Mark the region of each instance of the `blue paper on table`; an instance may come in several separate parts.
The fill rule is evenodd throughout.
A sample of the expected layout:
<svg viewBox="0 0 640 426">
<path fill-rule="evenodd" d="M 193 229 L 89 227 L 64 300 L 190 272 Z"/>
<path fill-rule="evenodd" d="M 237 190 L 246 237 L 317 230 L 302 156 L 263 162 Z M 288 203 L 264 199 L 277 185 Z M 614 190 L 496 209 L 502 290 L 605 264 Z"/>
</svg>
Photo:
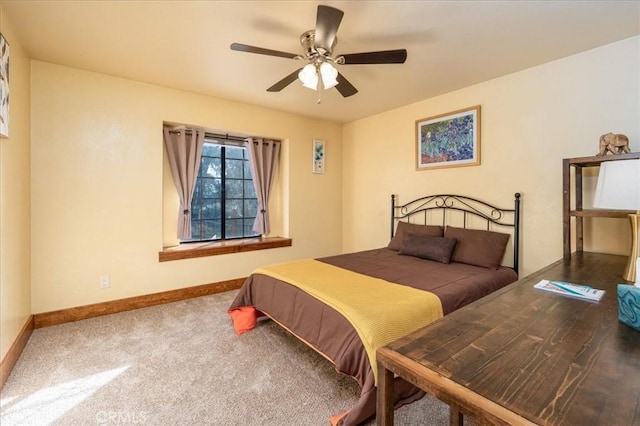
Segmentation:
<svg viewBox="0 0 640 426">
<path fill-rule="evenodd" d="M 605 290 L 595 289 L 587 285 L 575 284 L 562 281 L 543 280 L 534 285 L 534 288 L 571 297 L 597 302 L 601 300 L 605 293 Z"/>
<path fill-rule="evenodd" d="M 618 315 L 619 321 L 635 329 L 640 331 L 640 288 L 631 285 L 619 284 L 617 289 L 619 313 Z"/>
</svg>

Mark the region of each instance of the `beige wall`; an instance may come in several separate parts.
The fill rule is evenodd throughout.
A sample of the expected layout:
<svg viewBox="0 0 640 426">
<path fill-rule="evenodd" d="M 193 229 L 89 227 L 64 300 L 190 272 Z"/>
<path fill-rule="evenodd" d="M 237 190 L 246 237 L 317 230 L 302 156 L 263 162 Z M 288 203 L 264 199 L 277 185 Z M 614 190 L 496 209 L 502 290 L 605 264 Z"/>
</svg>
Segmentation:
<svg viewBox="0 0 640 426">
<path fill-rule="evenodd" d="M 0 359 L 3 359 L 31 314 L 30 263 L 30 164 L 29 160 L 30 146 L 30 120 L 29 116 L 30 90 L 30 61 L 23 50 L 11 24 L 8 20 L 0 3 L 0 28 L 10 47 L 10 106 L 9 139 L 0 138 Z"/>
<path fill-rule="evenodd" d="M 504 205 L 511 205 L 514 192 L 523 193 L 523 273 L 527 274 L 562 257 L 562 188 L 561 159 L 569 157 L 589 156 L 597 153 L 599 135 L 612 131 L 629 135 L 632 151 L 640 151 L 640 36 L 553 62 L 347 124 L 343 133 L 343 194 L 343 250 L 350 251 L 385 245 L 389 238 L 389 195 L 395 192 L 402 203 L 429 193 L 454 193 L 469 194 Z M 481 104 L 482 123 L 481 136 L 482 162 L 481 166 L 423 171 L 415 171 L 415 120 L 467 107 Z M 628 221 L 613 219 L 595 219 L 585 228 L 586 249 L 627 254 L 630 242 Z M 593 178 L 588 183 L 593 189 Z"/>
<path fill-rule="evenodd" d="M 351 123 L 344 126 L 246 105 L 26 59 L 4 14 L 0 13 L 2 28 L 11 45 L 11 139 L 0 141 L 1 189 L 0 353 L 4 356 L 30 314 L 241 277 L 261 264 L 370 248 L 387 244 L 389 236 L 389 194 L 396 193 L 402 202 L 432 191 L 468 193 L 502 204 L 511 204 L 514 191 L 523 192 L 523 273 L 528 273 L 561 256 L 561 158 L 595 154 L 599 135 L 612 130 L 629 135 L 633 151 L 640 151 L 640 68 L 640 38 L 637 37 Z M 201 125 L 209 128 L 276 138 L 286 141 L 274 208 L 278 211 L 276 233 L 293 237 L 294 246 L 287 248 L 162 263 L 157 262 L 157 253 L 170 238 L 172 209 L 166 207 L 168 176 L 163 168 L 162 121 Z M 414 120 L 478 104 L 482 106 L 482 166 L 415 172 Z M 629 240 L 626 221 L 600 219 L 587 226 L 587 248 L 625 254 Z M 311 174 L 311 141 L 315 138 L 327 141 L 327 174 Z M 99 275 L 110 275 L 111 289 L 99 289 Z"/>
<path fill-rule="evenodd" d="M 41 62 L 33 61 L 32 66 L 32 251 L 32 311 L 36 313 L 243 277 L 262 264 L 337 253 L 341 247 L 341 188 L 342 182 L 341 125 L 280 112 Z M 157 255 L 163 246 L 163 214 L 173 214 L 163 209 L 163 198 L 171 196 L 163 189 L 170 178 L 163 173 L 162 121 L 196 125 L 238 133 L 277 138 L 286 141 L 279 177 L 280 192 L 276 201 L 278 210 L 277 229 L 293 238 L 293 247 L 160 263 Z M 312 139 L 327 141 L 327 172 L 323 175 L 311 174 Z M 99 289 L 100 275 L 110 275 L 111 288 Z"/>
</svg>

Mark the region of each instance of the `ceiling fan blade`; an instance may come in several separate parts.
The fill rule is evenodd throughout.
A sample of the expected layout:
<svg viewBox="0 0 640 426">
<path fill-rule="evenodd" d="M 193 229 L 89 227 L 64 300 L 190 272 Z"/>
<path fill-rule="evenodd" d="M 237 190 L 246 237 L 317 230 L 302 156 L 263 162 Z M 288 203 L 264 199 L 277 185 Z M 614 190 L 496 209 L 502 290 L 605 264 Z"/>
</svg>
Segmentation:
<svg viewBox="0 0 640 426">
<path fill-rule="evenodd" d="M 336 34 L 344 14 L 344 12 L 338 9 L 329 6 L 319 5 L 317 11 L 317 16 L 315 32 L 315 46 L 321 48 L 330 53 L 336 38 Z"/>
<path fill-rule="evenodd" d="M 343 97 L 348 97 L 354 95 L 359 91 L 339 72 L 337 78 L 338 83 L 335 87 L 340 93 Z"/>
<path fill-rule="evenodd" d="M 302 68 L 300 68 L 287 76 L 267 89 L 267 91 L 272 92 L 279 92 L 293 82 L 298 78 L 298 73 L 300 72 Z"/>
<path fill-rule="evenodd" d="M 300 56 L 295 54 L 279 51 L 257 47 L 238 43 L 232 43 L 230 47 L 232 50 L 250 53 L 262 54 L 263 55 L 274 56 L 293 59 L 296 59 Z"/>
<path fill-rule="evenodd" d="M 402 63 L 406 62 L 407 54 L 406 49 L 400 49 L 396 50 L 393 50 L 370 52 L 347 54 L 341 55 L 344 59 L 344 65 L 357 64 L 379 64 Z"/>
</svg>

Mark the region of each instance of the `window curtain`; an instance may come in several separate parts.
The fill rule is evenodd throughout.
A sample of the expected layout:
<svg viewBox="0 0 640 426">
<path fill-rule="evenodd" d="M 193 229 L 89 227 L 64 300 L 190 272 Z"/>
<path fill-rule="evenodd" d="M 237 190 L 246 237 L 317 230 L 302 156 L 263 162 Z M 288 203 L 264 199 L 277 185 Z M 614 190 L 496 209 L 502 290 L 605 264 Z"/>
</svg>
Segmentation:
<svg viewBox="0 0 640 426">
<path fill-rule="evenodd" d="M 190 239 L 192 234 L 191 231 L 191 204 L 201 160 L 202 149 L 204 142 L 205 133 L 203 129 L 188 129 L 181 127 L 179 128 L 164 128 L 164 141 L 174 183 L 176 187 L 180 202 L 177 226 L 177 235 L 179 239 Z"/>
<path fill-rule="evenodd" d="M 280 141 L 247 138 L 244 143 L 248 156 L 254 185 L 258 202 L 258 209 L 254 223 L 252 228 L 254 232 L 262 234 L 269 234 L 270 230 L 269 214 L 268 209 L 268 202 L 271 189 L 279 159 L 280 145 Z"/>
</svg>

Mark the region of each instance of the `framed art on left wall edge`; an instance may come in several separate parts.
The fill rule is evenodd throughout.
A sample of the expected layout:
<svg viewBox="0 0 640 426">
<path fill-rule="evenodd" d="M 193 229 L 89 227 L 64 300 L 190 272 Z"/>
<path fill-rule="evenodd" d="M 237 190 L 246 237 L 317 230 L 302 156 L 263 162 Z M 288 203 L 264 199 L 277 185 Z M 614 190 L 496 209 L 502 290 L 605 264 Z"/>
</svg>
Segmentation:
<svg viewBox="0 0 640 426">
<path fill-rule="evenodd" d="M 0 137 L 8 138 L 9 134 L 9 44 L 0 32 Z"/>
</svg>

